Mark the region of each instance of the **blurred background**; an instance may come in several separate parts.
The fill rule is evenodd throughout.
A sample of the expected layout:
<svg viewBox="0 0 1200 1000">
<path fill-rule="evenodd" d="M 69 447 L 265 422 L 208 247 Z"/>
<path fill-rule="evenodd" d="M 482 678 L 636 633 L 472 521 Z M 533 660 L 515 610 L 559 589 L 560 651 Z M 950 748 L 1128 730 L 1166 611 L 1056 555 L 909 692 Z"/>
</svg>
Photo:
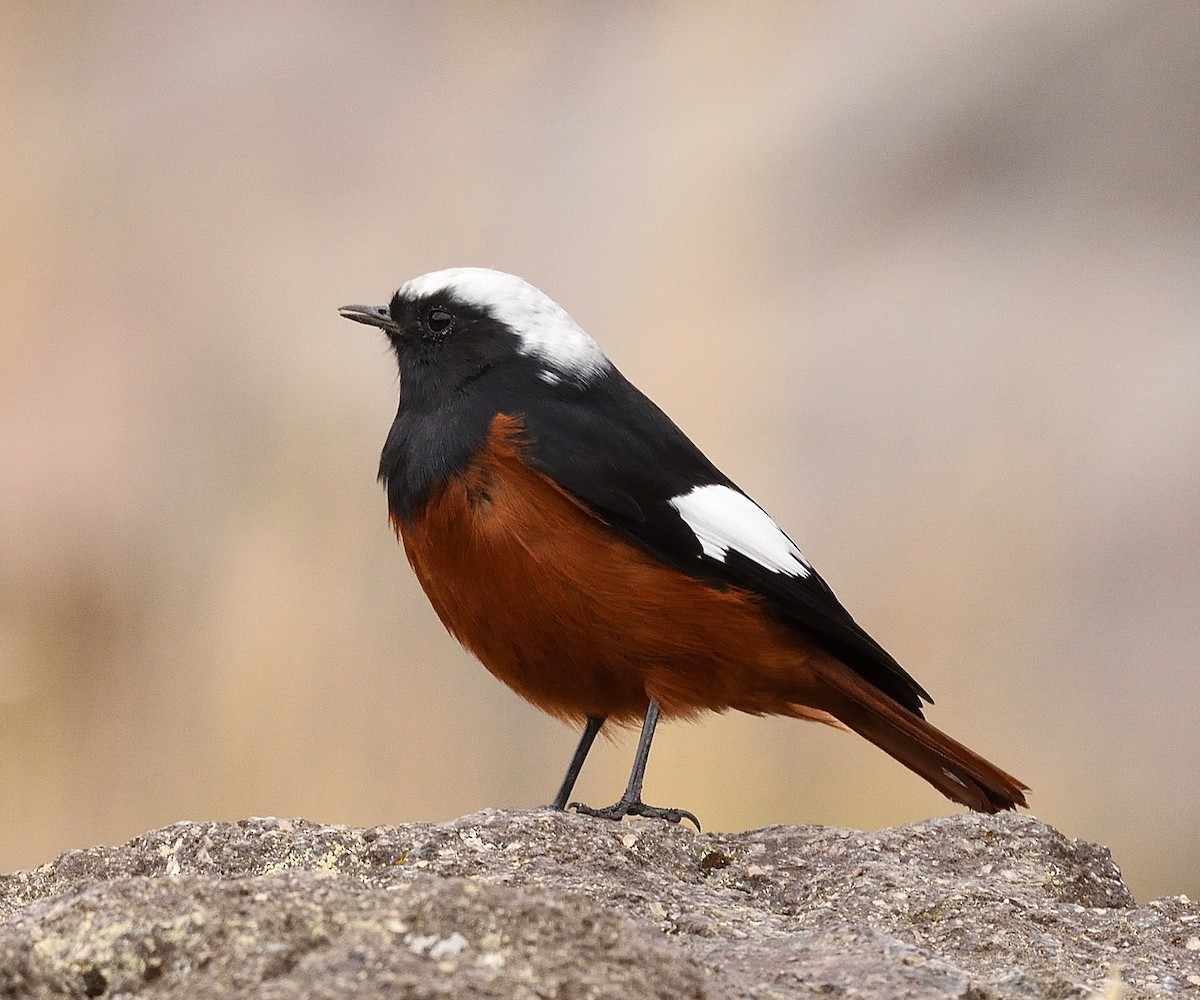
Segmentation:
<svg viewBox="0 0 1200 1000">
<path fill-rule="evenodd" d="M 345 302 L 383 302 L 407 277 L 451 265 L 492 265 L 525 276 L 563 304 L 609 355 L 790 532 L 860 621 L 935 695 L 931 720 L 1033 785 L 1033 813 L 1071 835 L 1109 844 L 1138 897 L 1200 890 L 1200 59 L 1200 18 L 1194 3 L 1121 0 L 728 4 L 129 3 L 57 5 L 8 0 L 0 23 L 0 870 L 37 865 L 67 848 L 119 841 L 175 820 L 278 815 L 357 825 L 445 819 L 489 806 L 534 806 L 553 796 L 577 737 L 492 681 L 439 627 L 391 534 L 374 470 L 398 398 L 395 368 L 381 335 L 336 316 Z M 724 716 L 659 731 L 646 800 L 691 808 L 714 830 L 803 821 L 878 828 L 954 811 L 934 790 L 858 738 L 793 721 Z M 629 733 L 593 754 L 577 793 L 603 805 L 623 789 L 635 739 Z"/>
</svg>

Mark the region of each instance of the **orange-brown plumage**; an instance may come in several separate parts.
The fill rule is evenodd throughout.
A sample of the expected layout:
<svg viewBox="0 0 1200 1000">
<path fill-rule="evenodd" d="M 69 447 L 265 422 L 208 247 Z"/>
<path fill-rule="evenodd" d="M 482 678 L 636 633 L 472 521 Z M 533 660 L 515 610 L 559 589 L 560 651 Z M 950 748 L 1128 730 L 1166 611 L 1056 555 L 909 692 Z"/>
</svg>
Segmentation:
<svg viewBox="0 0 1200 1000">
<path fill-rule="evenodd" d="M 762 614 L 753 595 L 734 588 L 717 590 L 679 572 L 631 545 L 580 503 L 521 459 L 523 429 L 515 417 L 496 416 L 486 443 L 463 475 L 454 478 L 411 524 L 396 524 L 411 565 L 443 623 L 494 675 L 539 708 L 560 717 L 577 720 L 596 714 L 620 722 L 639 722 L 651 697 L 658 701 L 665 716 L 689 716 L 706 709 L 792 714 L 834 722 L 820 712 L 786 710 L 788 693 L 798 691 L 808 670 L 806 654 L 783 648 L 781 630 Z"/>
<path fill-rule="evenodd" d="M 721 590 L 681 573 L 629 543 L 592 512 L 522 459 L 524 429 L 518 419 L 502 414 L 493 420 L 487 439 L 463 474 L 452 479 L 410 523 L 395 522 L 409 559 L 436 612 L 451 633 L 499 679 L 542 710 L 570 720 L 596 716 L 627 723 L 639 721 L 652 698 L 666 716 L 687 717 L 706 710 L 786 715 L 854 729 L 928 779 L 952 799 L 985 811 L 1025 804 L 1020 783 L 894 702 L 768 610 L 755 594 L 731 586 Z"/>
</svg>

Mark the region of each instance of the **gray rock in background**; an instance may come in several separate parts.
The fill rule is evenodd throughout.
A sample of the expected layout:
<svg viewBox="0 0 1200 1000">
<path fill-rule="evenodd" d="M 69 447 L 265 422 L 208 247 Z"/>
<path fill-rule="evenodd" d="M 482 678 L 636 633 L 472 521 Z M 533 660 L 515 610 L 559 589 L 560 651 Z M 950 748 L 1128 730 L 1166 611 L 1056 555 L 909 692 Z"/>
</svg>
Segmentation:
<svg viewBox="0 0 1200 1000">
<path fill-rule="evenodd" d="M 648 820 L 611 825 L 567 813 L 486 811 L 447 823 L 359 829 L 274 819 L 176 824 L 115 847 L 73 851 L 38 869 L 0 877 L 0 997 L 96 996 L 215 997 L 770 997 L 832 995 L 867 997 L 1061 997 L 1086 995 L 1118 967 L 1135 996 L 1200 996 L 1200 906 L 1181 896 L 1136 905 L 1107 849 L 1062 835 L 1031 817 L 965 815 L 871 833 L 812 826 L 773 827 L 741 834 L 702 835 Z"/>
</svg>

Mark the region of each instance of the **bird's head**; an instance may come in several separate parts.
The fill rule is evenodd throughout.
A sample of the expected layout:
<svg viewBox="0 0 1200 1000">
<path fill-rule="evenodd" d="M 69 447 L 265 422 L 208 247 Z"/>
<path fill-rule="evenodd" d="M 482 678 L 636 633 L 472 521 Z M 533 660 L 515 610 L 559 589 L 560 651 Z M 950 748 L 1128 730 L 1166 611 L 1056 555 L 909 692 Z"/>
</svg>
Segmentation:
<svg viewBox="0 0 1200 1000">
<path fill-rule="evenodd" d="M 343 317 L 383 329 L 394 348 L 400 368 L 402 394 L 430 395 L 435 399 L 463 392 L 470 384 L 494 371 L 522 367 L 542 383 L 554 386 L 564 383 L 582 385 L 604 374 L 612 366 L 595 341 L 582 330 L 560 306 L 528 282 L 510 274 L 483 268 L 455 268 L 432 272 L 408 281 L 395 293 L 388 306 L 348 306 L 338 310 Z"/>
</svg>

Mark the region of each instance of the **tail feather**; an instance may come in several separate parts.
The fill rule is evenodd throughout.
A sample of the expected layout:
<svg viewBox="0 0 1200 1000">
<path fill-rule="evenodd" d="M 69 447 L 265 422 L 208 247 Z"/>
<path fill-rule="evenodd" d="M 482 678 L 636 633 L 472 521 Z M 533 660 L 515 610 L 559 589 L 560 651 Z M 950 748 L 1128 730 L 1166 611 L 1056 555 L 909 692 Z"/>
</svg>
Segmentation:
<svg viewBox="0 0 1200 1000">
<path fill-rule="evenodd" d="M 932 784 L 949 799 L 979 811 L 991 813 L 1027 805 L 1024 793 L 1028 786 L 908 710 L 836 662 L 820 672 L 832 694 L 829 702 L 820 706 L 852 729 Z"/>
</svg>

